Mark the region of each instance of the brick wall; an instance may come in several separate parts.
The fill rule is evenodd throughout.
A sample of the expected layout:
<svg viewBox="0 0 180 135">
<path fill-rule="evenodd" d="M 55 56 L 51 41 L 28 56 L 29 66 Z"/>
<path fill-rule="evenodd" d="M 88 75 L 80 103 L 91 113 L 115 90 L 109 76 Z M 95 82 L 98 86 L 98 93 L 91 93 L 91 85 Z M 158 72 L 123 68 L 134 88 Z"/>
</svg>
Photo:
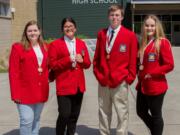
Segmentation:
<svg viewBox="0 0 180 135">
<path fill-rule="evenodd" d="M 26 23 L 31 20 L 37 20 L 37 1 L 39 0 L 11 0 L 11 7 L 15 8 L 15 12 L 13 16 L 12 17 L 12 42 L 15 42 L 20 40 L 22 35 L 23 30 Z"/>
<path fill-rule="evenodd" d="M 15 10 L 14 15 L 12 12 L 11 14 L 12 16 L 7 18 L 3 17 L 0 17 L 0 69 L 7 68 L 8 66 L 8 61 L 9 51 L 11 47 L 12 43 L 16 42 L 21 40 L 22 33 L 26 23 L 31 20 L 37 20 L 37 1 L 39 0 L 10 0 L 10 6 L 11 8 L 15 8 Z"/>
<path fill-rule="evenodd" d="M 2 56 L 7 47 L 8 48 L 10 46 L 11 42 L 11 20 L 8 18 L 0 18 L 0 56 Z"/>
</svg>

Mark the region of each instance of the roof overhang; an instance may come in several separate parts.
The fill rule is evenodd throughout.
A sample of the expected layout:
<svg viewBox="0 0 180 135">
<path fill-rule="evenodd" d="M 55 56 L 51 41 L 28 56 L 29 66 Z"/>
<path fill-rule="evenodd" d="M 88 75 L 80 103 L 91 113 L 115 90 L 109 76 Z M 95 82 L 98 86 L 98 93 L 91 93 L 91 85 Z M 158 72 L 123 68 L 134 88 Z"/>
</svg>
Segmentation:
<svg viewBox="0 0 180 135">
<path fill-rule="evenodd" d="M 131 4 L 180 4 L 180 0 L 131 0 Z"/>
</svg>

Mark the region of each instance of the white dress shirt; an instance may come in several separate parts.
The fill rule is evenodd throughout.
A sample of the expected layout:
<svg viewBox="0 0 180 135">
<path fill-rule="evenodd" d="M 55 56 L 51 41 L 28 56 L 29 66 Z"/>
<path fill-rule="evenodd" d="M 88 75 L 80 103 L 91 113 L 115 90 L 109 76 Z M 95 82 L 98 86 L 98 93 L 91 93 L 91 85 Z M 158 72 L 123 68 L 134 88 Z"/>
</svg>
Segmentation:
<svg viewBox="0 0 180 135">
<path fill-rule="evenodd" d="M 111 51 L 113 46 L 118 33 L 121 27 L 121 25 L 119 25 L 116 29 L 112 29 L 109 25 L 109 27 L 107 32 L 107 36 L 106 34 L 108 40 L 106 42 L 106 52 L 109 54 Z M 112 30 L 114 30 L 114 35 L 110 43 L 109 43 L 112 32 Z"/>
<path fill-rule="evenodd" d="M 41 66 L 43 59 L 43 55 L 41 49 L 39 45 L 35 45 L 34 47 L 33 45 L 33 49 L 36 55 L 36 57 L 38 62 L 39 68 Z"/>
<path fill-rule="evenodd" d="M 72 66 L 75 67 L 76 65 L 75 57 L 76 55 L 76 43 L 75 36 L 72 40 L 70 39 L 66 36 L 64 36 L 64 39 L 66 43 L 69 53 L 70 53 L 70 57 L 72 61 Z"/>
</svg>

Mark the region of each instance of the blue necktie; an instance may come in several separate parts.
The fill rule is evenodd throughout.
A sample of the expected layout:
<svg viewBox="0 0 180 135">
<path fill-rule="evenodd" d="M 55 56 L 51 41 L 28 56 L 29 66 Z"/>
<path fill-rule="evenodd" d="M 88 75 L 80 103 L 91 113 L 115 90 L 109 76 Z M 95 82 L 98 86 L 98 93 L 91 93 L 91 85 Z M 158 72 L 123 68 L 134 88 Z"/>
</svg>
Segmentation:
<svg viewBox="0 0 180 135">
<path fill-rule="evenodd" d="M 110 44 L 113 38 L 115 32 L 114 31 L 113 29 L 111 32 L 111 36 L 109 41 L 109 45 Z"/>
</svg>

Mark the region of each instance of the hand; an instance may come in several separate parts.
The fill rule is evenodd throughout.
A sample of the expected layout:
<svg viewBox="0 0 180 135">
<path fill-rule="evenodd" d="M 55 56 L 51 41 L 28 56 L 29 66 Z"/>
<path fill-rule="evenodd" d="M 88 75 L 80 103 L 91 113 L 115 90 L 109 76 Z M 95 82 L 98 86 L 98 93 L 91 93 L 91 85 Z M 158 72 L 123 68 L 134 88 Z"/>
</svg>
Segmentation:
<svg viewBox="0 0 180 135">
<path fill-rule="evenodd" d="M 81 54 L 77 54 L 75 58 L 75 60 L 79 63 L 83 63 L 83 58 Z"/>
<path fill-rule="evenodd" d="M 144 79 L 149 79 L 153 77 L 149 74 L 146 74 L 144 77 Z"/>
<path fill-rule="evenodd" d="M 13 101 L 17 104 L 20 104 L 20 100 L 17 99 Z"/>
</svg>

